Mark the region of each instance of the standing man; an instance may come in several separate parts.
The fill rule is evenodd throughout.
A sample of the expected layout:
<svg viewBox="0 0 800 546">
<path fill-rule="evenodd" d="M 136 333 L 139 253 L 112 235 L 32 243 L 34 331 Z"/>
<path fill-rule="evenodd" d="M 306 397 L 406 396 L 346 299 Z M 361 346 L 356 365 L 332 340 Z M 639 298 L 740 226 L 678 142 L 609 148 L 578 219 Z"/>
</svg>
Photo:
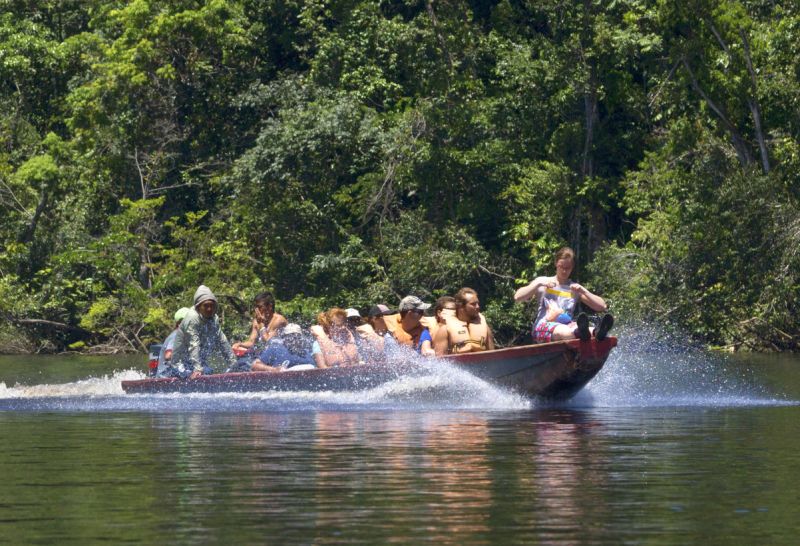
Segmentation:
<svg viewBox="0 0 800 546">
<path fill-rule="evenodd" d="M 447 345 L 449 353 L 464 353 L 491 350 L 495 348 L 491 330 L 487 323 L 485 318 L 480 312 L 480 303 L 476 290 L 464 286 L 454 297 L 456 305 L 455 316 L 445 317 L 445 328 L 447 332 Z"/>
<path fill-rule="evenodd" d="M 178 372 L 178 377 L 193 379 L 205 374 L 213 373 L 210 363 L 212 356 L 217 355 L 230 367 L 236 365 L 236 358 L 226 337 L 222 331 L 216 313 L 218 304 L 215 296 L 207 286 L 201 285 L 194 294 L 194 306 L 186 315 L 179 326 L 176 336 L 173 353 L 173 370 L 183 364 L 184 372 Z"/>
</svg>

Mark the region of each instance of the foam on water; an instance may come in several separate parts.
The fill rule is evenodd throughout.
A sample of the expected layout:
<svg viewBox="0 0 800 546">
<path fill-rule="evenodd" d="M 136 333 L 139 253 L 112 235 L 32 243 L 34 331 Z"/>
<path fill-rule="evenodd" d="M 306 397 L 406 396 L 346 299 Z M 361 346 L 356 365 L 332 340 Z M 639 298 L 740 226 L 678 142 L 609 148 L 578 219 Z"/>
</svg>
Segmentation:
<svg viewBox="0 0 800 546">
<path fill-rule="evenodd" d="M 789 400 L 785 395 L 771 392 L 761 384 L 753 370 L 734 363 L 728 355 L 713 353 L 687 343 L 685 337 L 665 333 L 649 326 L 638 325 L 618 332 L 619 345 L 611 354 L 605 366 L 593 381 L 570 402 L 574 406 L 620 407 L 707 406 L 711 407 L 732 406 L 799 405 L 797 401 Z"/>
<path fill-rule="evenodd" d="M 402 377 L 374 388 L 355 392 L 309 391 L 287 392 L 272 391 L 245 393 L 184 393 L 125 395 L 121 387 L 121 381 L 145 378 L 144 374 L 133 370 L 63 384 L 17 385 L 10 387 L 0 382 L 0 410 L 39 411 L 257 411 L 271 410 L 295 411 L 329 409 L 342 410 L 387 409 L 423 410 L 428 409 L 475 409 L 495 411 L 519 410 L 531 407 L 531 400 L 487 383 L 446 363 L 435 360 L 423 363 L 429 373 L 421 376 Z"/>
</svg>

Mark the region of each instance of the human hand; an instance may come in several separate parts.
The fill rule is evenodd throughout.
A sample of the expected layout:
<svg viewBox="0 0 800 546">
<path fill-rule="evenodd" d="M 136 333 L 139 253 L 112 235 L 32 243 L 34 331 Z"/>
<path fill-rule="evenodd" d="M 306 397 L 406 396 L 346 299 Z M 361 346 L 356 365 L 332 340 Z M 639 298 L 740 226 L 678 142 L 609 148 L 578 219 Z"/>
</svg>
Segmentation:
<svg viewBox="0 0 800 546">
<path fill-rule="evenodd" d="M 547 313 L 546 311 L 545 317 L 548 322 L 554 322 L 558 316 L 565 311 L 556 304 L 548 305 Z"/>
<path fill-rule="evenodd" d="M 261 325 L 265 323 L 265 315 L 261 309 L 257 308 L 256 307 L 254 314 L 254 326 L 257 328 Z"/>
<path fill-rule="evenodd" d="M 203 375 L 201 370 L 195 370 L 190 374 L 189 379 L 195 379 Z"/>
<path fill-rule="evenodd" d="M 584 294 L 586 293 L 586 289 L 581 285 L 577 283 L 574 283 L 570 285 L 570 291 L 579 296 Z"/>
</svg>

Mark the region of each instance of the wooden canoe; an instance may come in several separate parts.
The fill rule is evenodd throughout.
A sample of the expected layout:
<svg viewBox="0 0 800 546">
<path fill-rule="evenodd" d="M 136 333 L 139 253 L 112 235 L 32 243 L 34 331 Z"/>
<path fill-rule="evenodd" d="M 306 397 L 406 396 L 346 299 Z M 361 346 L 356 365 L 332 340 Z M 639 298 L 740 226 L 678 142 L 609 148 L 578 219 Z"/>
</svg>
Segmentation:
<svg viewBox="0 0 800 546">
<path fill-rule="evenodd" d="M 493 384 L 506 387 L 527 396 L 561 400 L 570 398 L 581 389 L 599 372 L 617 341 L 613 336 L 599 342 L 593 339 L 587 342 L 575 340 L 506 348 L 489 351 L 445 356 L 442 360 Z M 404 376 L 423 376 L 429 373 L 429 368 L 412 361 L 381 365 L 370 364 L 350 367 L 278 372 L 259 372 L 227 373 L 202 376 L 192 380 L 169 378 L 152 378 L 122 382 L 122 389 L 129 394 L 142 394 L 184 392 L 335 391 L 356 391 L 373 388 Z"/>
</svg>

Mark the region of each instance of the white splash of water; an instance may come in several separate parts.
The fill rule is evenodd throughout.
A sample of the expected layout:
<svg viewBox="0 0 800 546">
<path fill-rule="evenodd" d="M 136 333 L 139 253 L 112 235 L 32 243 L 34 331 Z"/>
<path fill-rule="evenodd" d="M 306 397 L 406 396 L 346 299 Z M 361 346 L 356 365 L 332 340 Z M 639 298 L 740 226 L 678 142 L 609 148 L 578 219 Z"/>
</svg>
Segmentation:
<svg viewBox="0 0 800 546">
<path fill-rule="evenodd" d="M 649 326 L 627 327 L 618 334 L 619 345 L 611 354 L 604 368 L 570 404 L 574 406 L 616 407 L 794 405 L 798 402 L 786 400 L 784 396 L 770 392 L 758 382 L 757 375 L 751 369 L 732 363 L 729 355 L 713 353 L 688 343 L 685 336 L 665 333 Z"/>
<path fill-rule="evenodd" d="M 404 409 L 473 409 L 506 411 L 530 408 L 531 403 L 528 399 L 499 387 L 491 385 L 445 362 L 434 359 L 421 362 L 427 373 L 423 375 L 404 376 L 370 389 L 345 392 L 321 391 L 269 391 L 242 393 L 181 393 L 126 395 L 121 387 L 121 381 L 143 379 L 145 375 L 135 369 L 63 384 L 15 385 L 11 388 L 0 382 L 0 400 L 26 402 L 22 404 L 10 404 L 11 408 L 33 409 L 104 410 L 188 410 L 247 411 L 263 409 L 366 409 L 378 407 Z"/>
<path fill-rule="evenodd" d="M 57 384 L 24 385 L 16 384 L 12 387 L 8 387 L 4 382 L 0 382 L 0 398 L 38 398 L 61 397 L 83 397 L 124 395 L 121 385 L 121 381 L 144 379 L 145 375 L 137 370 L 126 370 L 95 378 L 89 378 L 69 383 Z"/>
</svg>

